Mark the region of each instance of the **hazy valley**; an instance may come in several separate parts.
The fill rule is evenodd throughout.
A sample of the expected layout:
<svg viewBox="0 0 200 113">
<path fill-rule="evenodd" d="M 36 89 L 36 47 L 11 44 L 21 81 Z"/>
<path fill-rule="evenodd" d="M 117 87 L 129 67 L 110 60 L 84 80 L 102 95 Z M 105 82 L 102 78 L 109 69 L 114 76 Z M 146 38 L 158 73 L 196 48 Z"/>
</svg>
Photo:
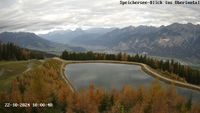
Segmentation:
<svg viewBox="0 0 200 113">
<path fill-rule="evenodd" d="M 200 54 L 200 25 L 194 25 L 190 23 L 184 24 L 175 23 L 167 26 L 154 27 L 152 26 L 141 26 L 135 27 L 131 26 L 119 29 L 120 28 L 104 28 L 84 30 L 78 29 L 74 31 L 58 31 L 52 32 L 48 34 L 40 35 L 40 36 L 45 38 L 45 39 L 70 45 L 77 46 L 84 48 L 87 50 L 112 53 L 117 52 L 126 52 L 136 54 L 145 54 L 153 56 L 157 56 L 182 59 L 190 62 L 199 64 Z"/>
<path fill-rule="evenodd" d="M 87 113 L 114 113 L 118 112 L 135 113 L 153 113 L 158 112 L 169 113 L 174 112 L 181 113 L 185 112 L 190 113 L 197 113 L 200 111 L 199 107 L 200 87 L 200 72 L 199 68 L 200 56 L 200 26 L 191 24 L 181 24 L 175 23 L 170 25 L 157 27 L 149 26 L 140 26 L 136 27 L 130 26 L 123 28 L 93 28 L 85 30 L 80 29 L 63 31 L 54 31 L 47 34 L 37 34 L 26 32 L 6 32 L 0 33 L 0 112 L 11 113 L 19 112 L 22 113 L 45 113 L 49 112 L 60 113 L 67 112 L 78 113 L 82 112 Z M 43 103 L 43 107 L 34 107 L 31 105 L 27 108 L 25 107 L 13 109 L 7 109 L 4 105 L 5 102 L 18 103 Z M 49 103 L 54 107 L 48 107 Z"/>
</svg>

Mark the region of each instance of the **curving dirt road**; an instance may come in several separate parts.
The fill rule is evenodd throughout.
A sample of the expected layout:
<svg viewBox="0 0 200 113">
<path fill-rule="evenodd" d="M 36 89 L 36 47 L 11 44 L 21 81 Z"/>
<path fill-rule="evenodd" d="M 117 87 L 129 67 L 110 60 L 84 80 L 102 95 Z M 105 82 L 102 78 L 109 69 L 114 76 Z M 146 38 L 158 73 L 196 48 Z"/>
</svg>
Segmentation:
<svg viewBox="0 0 200 113">
<path fill-rule="evenodd" d="M 68 83 L 68 85 L 73 93 L 74 92 L 77 91 L 75 89 L 67 77 L 67 75 L 65 73 L 65 67 L 67 64 L 67 62 L 57 57 L 54 57 L 56 58 L 52 58 L 60 61 L 62 62 L 62 64 L 60 70 L 61 75 L 64 80 L 66 83 L 67 85 Z"/>
<path fill-rule="evenodd" d="M 200 91 L 200 86 L 194 85 L 187 83 L 182 82 L 175 80 L 170 79 L 163 76 L 157 73 L 151 69 L 150 70 L 150 66 L 149 68 L 148 66 L 144 64 L 140 64 L 145 70 L 153 76 L 154 76 L 166 82 L 174 84 L 178 86 L 187 88 L 195 90 Z"/>
</svg>

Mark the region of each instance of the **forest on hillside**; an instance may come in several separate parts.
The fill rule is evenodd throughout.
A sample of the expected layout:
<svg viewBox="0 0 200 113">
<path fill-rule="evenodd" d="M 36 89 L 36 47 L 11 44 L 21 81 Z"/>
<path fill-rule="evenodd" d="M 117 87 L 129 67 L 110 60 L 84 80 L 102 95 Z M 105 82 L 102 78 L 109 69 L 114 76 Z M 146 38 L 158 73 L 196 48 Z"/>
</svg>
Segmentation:
<svg viewBox="0 0 200 113">
<path fill-rule="evenodd" d="M 43 59 L 46 55 L 47 54 L 39 51 L 36 51 L 23 48 L 20 47 L 12 43 L 0 43 L 0 61 L 3 60 L 9 61 L 10 60 L 21 60 L 36 59 Z"/>
<path fill-rule="evenodd" d="M 61 75 L 60 69 L 63 62 L 53 59 L 49 59 L 43 63 L 40 67 L 33 69 L 19 76 L 12 82 L 12 86 L 9 91 L 0 91 L 0 112 L 3 113 L 200 113 L 200 103 L 192 103 L 192 98 L 187 100 L 182 96 L 177 93 L 175 87 L 169 87 L 166 89 L 161 87 L 158 82 L 154 82 L 150 88 L 140 87 L 139 89 L 135 89 L 131 86 L 126 86 L 120 91 L 114 89 L 110 91 L 107 91 L 102 88 L 98 88 L 91 84 L 90 87 L 85 89 L 78 92 L 73 92 L 60 75 Z M 34 106 L 26 107 L 4 107 L 5 102 L 18 103 L 52 103 L 53 107 L 32 107 Z"/>
<path fill-rule="evenodd" d="M 158 70 L 166 75 L 168 75 L 169 78 L 176 79 L 183 81 L 187 81 L 189 83 L 197 85 L 200 85 L 200 71 L 196 69 L 191 68 L 190 66 L 184 65 L 180 63 L 173 60 L 160 60 L 155 58 L 149 57 L 146 55 L 137 55 L 139 54 L 133 55 L 129 55 L 125 53 L 111 54 L 102 53 L 86 52 L 82 52 L 76 53 L 78 52 L 72 52 L 64 51 L 60 57 L 63 59 L 68 60 L 113 60 L 122 61 L 137 62 L 146 64 L 152 68 Z"/>
</svg>

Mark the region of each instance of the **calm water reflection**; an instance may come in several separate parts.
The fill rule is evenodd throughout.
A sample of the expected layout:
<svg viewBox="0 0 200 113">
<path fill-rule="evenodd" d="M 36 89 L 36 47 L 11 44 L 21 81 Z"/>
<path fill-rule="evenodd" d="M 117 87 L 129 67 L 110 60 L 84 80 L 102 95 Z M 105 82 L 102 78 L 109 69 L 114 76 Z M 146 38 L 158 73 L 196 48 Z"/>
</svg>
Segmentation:
<svg viewBox="0 0 200 113">
<path fill-rule="evenodd" d="M 66 66 L 66 72 L 65 72 L 68 76 L 68 78 L 71 82 L 75 88 L 79 90 L 83 88 L 88 88 L 88 87 L 91 83 L 98 87 L 103 87 L 109 90 L 113 88 L 120 89 L 125 85 L 131 85 L 136 88 L 140 87 L 141 86 L 149 87 L 155 80 L 155 78 L 151 77 L 141 70 L 140 66 L 135 65 L 119 64 L 98 63 L 85 63 L 83 64 L 71 64 Z M 176 87 L 178 91 L 178 92 L 187 97 L 193 96 L 193 100 L 200 101 L 200 92 L 184 88 Z M 165 87 L 169 85 L 161 81 L 161 85 Z"/>
</svg>

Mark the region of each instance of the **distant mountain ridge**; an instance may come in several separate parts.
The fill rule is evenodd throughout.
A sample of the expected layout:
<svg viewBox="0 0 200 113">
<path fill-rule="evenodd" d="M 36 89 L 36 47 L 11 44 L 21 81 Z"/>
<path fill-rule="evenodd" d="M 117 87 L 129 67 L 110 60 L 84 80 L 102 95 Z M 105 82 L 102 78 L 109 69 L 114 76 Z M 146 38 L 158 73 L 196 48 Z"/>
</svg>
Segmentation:
<svg viewBox="0 0 200 113">
<path fill-rule="evenodd" d="M 53 52 L 57 53 L 61 52 L 60 53 L 65 50 L 70 50 L 68 51 L 76 50 L 74 51 L 84 50 L 83 48 L 77 47 L 73 47 L 65 44 L 61 44 L 44 39 L 40 37 L 33 33 L 25 32 L 2 32 L 4 33 L 0 33 L 0 42 L 5 43 L 13 43 L 23 48 L 31 49 L 36 50 L 44 51 L 53 53 Z"/>
<path fill-rule="evenodd" d="M 0 39 L 3 43 L 7 43 L 10 42 L 25 48 L 29 48 L 33 49 L 36 48 L 45 49 L 49 49 L 54 47 L 55 43 L 44 39 L 42 38 L 41 38 L 33 33 L 21 32 L 4 32 L 0 34 Z"/>
<path fill-rule="evenodd" d="M 96 44 L 97 45 L 103 45 L 113 50 L 120 51 L 125 51 L 133 53 L 146 53 L 151 55 L 155 55 L 169 57 L 187 58 L 194 59 L 192 58 L 199 60 L 200 58 L 200 25 L 194 25 L 190 23 L 186 24 L 181 24 L 176 23 L 166 26 L 156 27 L 146 26 L 132 27 L 128 27 L 114 31 L 108 33 L 102 36 Z"/>
<path fill-rule="evenodd" d="M 79 28 L 77 28 L 77 29 L 73 31 L 71 30 L 66 30 L 54 31 L 47 34 L 39 34 L 39 36 L 43 37 L 45 39 L 56 42 L 66 44 L 80 44 L 75 42 L 78 41 L 82 40 L 86 42 L 85 39 L 88 40 L 90 40 L 90 38 L 96 37 L 101 36 L 101 35 L 111 31 L 116 28 L 93 28 L 85 30 L 83 30 Z M 89 38 L 89 39 L 87 39 L 85 38 Z M 76 43 L 73 43 L 74 42 Z"/>
<path fill-rule="evenodd" d="M 83 51 L 88 50 L 102 52 L 124 52 L 133 53 L 146 54 L 156 56 L 166 57 L 181 58 L 192 61 L 196 63 L 200 63 L 200 25 L 195 25 L 190 23 L 186 24 L 173 23 L 172 25 L 156 27 L 152 26 L 137 26 L 139 27 L 130 26 L 122 28 L 94 28 L 87 30 L 77 29 L 73 31 L 72 30 L 64 31 L 57 31 L 51 32 L 47 34 L 37 36 L 33 33 L 28 33 L 20 32 L 16 33 L 8 32 L 0 33 L 0 42 L 6 43 L 11 42 L 25 48 L 39 50 L 56 52 L 66 50 L 79 51 Z M 40 37 L 43 36 L 43 38 Z"/>
<path fill-rule="evenodd" d="M 102 33 L 87 33 L 83 30 L 80 31 L 85 33 L 84 34 L 80 34 L 77 36 L 70 39 L 68 43 L 72 44 L 73 45 L 80 45 L 83 47 L 87 48 L 88 50 L 109 51 L 120 51 L 132 53 L 140 53 L 140 54 L 144 53 L 146 54 L 159 56 L 170 57 L 182 58 L 191 59 L 196 61 L 196 60 L 200 61 L 200 25 L 195 25 L 191 23 L 186 24 L 174 23 L 173 24 L 166 26 L 155 27 L 151 26 L 140 26 L 136 27 L 130 26 L 123 28 L 120 29 L 118 28 L 113 29 L 110 31 Z"/>
</svg>

